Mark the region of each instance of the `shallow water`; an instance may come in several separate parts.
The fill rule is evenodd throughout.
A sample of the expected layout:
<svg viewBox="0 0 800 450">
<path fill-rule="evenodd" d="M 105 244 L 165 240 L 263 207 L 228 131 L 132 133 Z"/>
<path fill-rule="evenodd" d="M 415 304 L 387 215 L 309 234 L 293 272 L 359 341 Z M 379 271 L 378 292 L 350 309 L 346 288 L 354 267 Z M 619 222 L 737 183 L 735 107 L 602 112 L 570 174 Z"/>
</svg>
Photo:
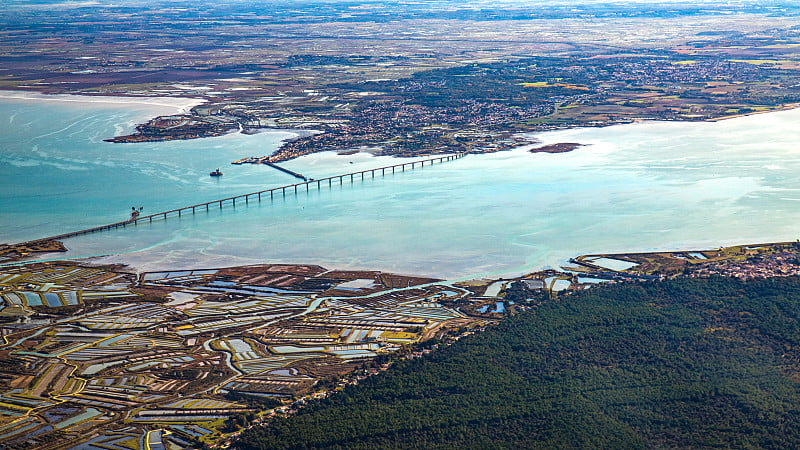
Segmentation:
<svg viewBox="0 0 800 450">
<path fill-rule="evenodd" d="M 800 217 L 800 182 L 795 175 L 800 167 L 800 109 L 707 123 L 650 122 L 604 128 L 557 131 L 536 136 L 546 143 L 579 142 L 587 145 L 567 154 L 532 154 L 523 149 L 487 155 L 472 155 L 456 161 L 342 186 L 218 210 L 65 240 L 72 258 L 114 254 L 102 261 L 126 262 L 145 270 L 212 267 L 263 262 L 316 263 L 331 268 L 365 268 L 434 275 L 450 278 L 519 273 L 559 264 L 578 254 L 704 248 L 736 243 L 794 240 L 799 236 L 795 225 Z M 101 141 L 154 113 L 152 107 L 73 106 L 50 103 L 6 100 L 0 103 L 0 122 L 15 125 L 0 137 L 0 163 L 6 173 L 0 180 L 0 241 L 20 241 L 126 219 L 131 206 L 144 206 L 143 214 L 296 182 L 294 178 L 265 166 L 230 166 L 231 160 L 270 153 L 288 133 L 237 134 L 211 139 L 140 144 L 110 144 Z M 399 160 L 361 154 L 342 156 L 324 152 L 285 163 L 286 167 L 314 178 L 392 164 Z M 207 173 L 219 166 L 226 175 L 215 179 Z"/>
</svg>

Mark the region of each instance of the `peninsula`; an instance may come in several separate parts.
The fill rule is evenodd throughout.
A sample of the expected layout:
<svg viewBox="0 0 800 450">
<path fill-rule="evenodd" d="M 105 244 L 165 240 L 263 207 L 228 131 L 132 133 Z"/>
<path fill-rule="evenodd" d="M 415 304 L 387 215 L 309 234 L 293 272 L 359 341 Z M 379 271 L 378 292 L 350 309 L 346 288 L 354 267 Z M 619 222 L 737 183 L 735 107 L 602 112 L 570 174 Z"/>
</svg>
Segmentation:
<svg viewBox="0 0 800 450">
<path fill-rule="evenodd" d="M 271 155 L 240 155 L 278 162 L 320 151 L 347 151 L 367 147 L 385 155 L 414 156 L 459 152 L 482 153 L 508 149 L 529 142 L 524 134 L 569 127 L 601 126 L 644 120 L 711 120 L 784 108 L 800 102 L 800 89 L 797 84 L 799 40 L 791 13 L 776 16 L 768 3 L 733 7 L 720 2 L 698 12 L 692 5 L 650 5 L 646 20 L 637 7 L 618 5 L 615 13 L 588 3 L 565 9 L 555 4 L 543 9 L 521 5 L 490 7 L 485 16 L 476 16 L 469 5 L 430 4 L 370 5 L 353 14 L 348 5 L 308 3 L 291 10 L 275 5 L 256 12 L 250 4 L 188 5 L 184 8 L 159 10 L 153 5 L 35 9 L 13 0 L 0 14 L 6 33 L 0 34 L 0 45 L 9 50 L 0 57 L 0 88 L 89 95 L 192 97 L 207 100 L 187 113 L 158 117 L 137 126 L 131 134 L 104 137 L 111 142 L 129 143 L 211 137 L 238 131 L 249 133 L 272 129 L 317 130 L 285 143 Z M 160 19 L 151 21 L 127 20 L 128 14 L 156 14 Z M 58 45 L 42 46 L 47 39 L 57 39 Z M 220 18 L 206 23 L 200 16 Z"/>
</svg>

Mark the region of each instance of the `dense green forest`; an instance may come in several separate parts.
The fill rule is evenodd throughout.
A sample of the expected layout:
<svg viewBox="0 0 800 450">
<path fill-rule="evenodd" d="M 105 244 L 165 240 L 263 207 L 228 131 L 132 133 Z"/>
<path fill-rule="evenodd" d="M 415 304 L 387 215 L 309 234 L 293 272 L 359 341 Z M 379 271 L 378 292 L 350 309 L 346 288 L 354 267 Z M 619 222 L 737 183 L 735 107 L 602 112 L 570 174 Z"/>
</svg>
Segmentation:
<svg viewBox="0 0 800 450">
<path fill-rule="evenodd" d="M 301 410 L 296 416 L 274 420 L 269 426 L 251 429 L 234 445 L 241 449 L 292 448 L 533 448 L 598 447 L 631 448 L 677 447 L 800 448 L 800 358 L 800 278 L 778 278 L 747 282 L 725 278 L 698 279 L 688 278 L 656 282 L 629 283 L 599 287 L 546 302 L 534 311 L 512 317 L 482 333 L 473 335 L 424 358 L 403 361 L 388 371 Z"/>
</svg>

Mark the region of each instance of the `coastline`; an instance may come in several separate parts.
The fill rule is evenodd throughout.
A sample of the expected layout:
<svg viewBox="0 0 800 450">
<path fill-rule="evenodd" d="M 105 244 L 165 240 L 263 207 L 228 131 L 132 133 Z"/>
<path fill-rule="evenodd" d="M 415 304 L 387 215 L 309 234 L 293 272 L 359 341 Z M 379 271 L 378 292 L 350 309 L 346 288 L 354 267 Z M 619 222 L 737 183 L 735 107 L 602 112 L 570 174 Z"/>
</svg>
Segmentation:
<svg viewBox="0 0 800 450">
<path fill-rule="evenodd" d="M 475 271 L 448 270 L 437 264 L 428 264 L 412 267 L 407 264 L 401 266 L 376 262 L 372 263 L 358 258 L 345 259 L 320 256 L 285 258 L 280 257 L 264 259 L 250 255 L 235 256 L 202 252 L 196 255 L 164 253 L 154 255 L 137 251 L 80 256 L 72 258 L 55 253 L 43 254 L 41 259 L 21 260 L 11 264 L 18 265 L 42 262 L 71 261 L 93 265 L 107 265 L 120 264 L 130 268 L 137 273 L 177 270 L 197 270 L 213 267 L 228 267 L 267 264 L 311 264 L 351 271 L 377 271 L 407 275 L 423 275 L 442 279 L 449 283 L 457 283 L 480 279 L 499 280 L 520 278 L 529 274 L 547 271 L 572 272 L 572 260 L 592 256 L 600 256 L 616 259 L 630 256 L 696 253 L 709 252 L 713 249 L 791 244 L 793 240 L 776 236 L 777 240 L 766 237 L 751 239 L 704 239 L 672 245 L 662 245 L 648 248 L 640 247 L 597 247 L 578 249 L 570 253 L 549 254 L 536 263 L 504 268 L 484 266 Z"/>
<path fill-rule="evenodd" d="M 194 107 L 208 103 L 209 99 L 194 97 L 158 97 L 127 95 L 108 96 L 104 95 L 61 93 L 51 94 L 34 90 L 10 90 L 0 89 L 0 102 L 7 100 L 23 100 L 46 101 L 91 104 L 96 107 L 106 105 L 114 107 L 125 105 L 136 105 L 153 108 L 147 120 L 143 120 L 138 126 L 146 124 L 162 116 L 173 115 L 189 115 Z M 617 125 L 651 123 L 655 122 L 674 123 L 692 123 L 696 121 L 687 120 L 638 119 L 627 123 L 611 122 L 590 126 L 580 123 L 563 124 L 559 128 L 543 130 L 519 131 L 513 135 L 532 141 L 515 147 L 490 149 L 482 148 L 478 151 L 466 151 L 471 154 L 480 154 L 493 153 L 529 147 L 533 144 L 542 144 L 534 136 L 554 131 L 575 130 L 586 128 L 605 128 Z M 277 162 L 287 162 L 318 151 L 288 156 L 278 155 L 283 147 L 287 144 L 317 135 L 324 134 L 325 130 L 317 129 L 287 128 L 268 128 L 242 129 L 240 124 L 239 132 L 245 134 L 259 134 L 263 132 L 287 132 L 294 135 L 284 140 L 271 157 L 278 156 Z M 800 103 L 789 103 L 776 108 L 724 116 L 708 118 L 698 121 L 704 123 L 713 123 L 768 113 L 786 111 L 800 108 Z M 217 133 L 187 137 L 144 138 L 140 141 L 136 140 L 127 141 L 118 139 L 133 136 L 115 136 L 106 140 L 110 142 L 126 142 L 135 143 L 191 140 L 223 136 L 237 130 L 224 130 Z M 569 153 L 584 144 L 566 143 L 551 143 L 529 150 L 533 153 Z M 438 155 L 438 152 L 425 152 L 416 155 L 386 153 L 388 157 L 401 158 Z M 323 151 L 348 152 L 352 149 L 328 150 Z"/>
<path fill-rule="evenodd" d="M 173 113 L 181 114 L 189 112 L 193 107 L 207 103 L 206 99 L 190 97 L 150 97 L 128 96 L 111 96 L 76 94 L 48 94 L 34 91 L 0 90 L 0 101 L 11 100 L 26 100 L 52 102 L 89 103 L 95 106 L 107 105 L 116 107 L 123 105 L 138 105 L 161 109 L 167 108 Z"/>
<path fill-rule="evenodd" d="M 775 112 L 786 111 L 794 109 L 800 108 L 800 103 L 790 103 L 774 109 L 770 109 L 759 111 L 754 111 L 742 114 L 738 114 L 707 119 L 703 122 L 717 122 L 744 117 L 763 114 Z"/>
<path fill-rule="evenodd" d="M 701 239 L 701 244 L 697 245 L 698 239 L 682 237 L 670 240 L 671 244 L 647 242 L 642 246 L 633 247 L 624 245 L 620 246 L 618 242 L 610 242 L 599 238 L 589 246 L 583 245 L 572 247 L 572 251 L 562 252 L 555 252 L 546 247 L 531 257 L 533 264 L 522 264 L 509 266 L 496 270 L 490 266 L 485 265 L 476 271 L 462 271 L 457 269 L 452 271 L 457 277 L 520 273 L 545 267 L 557 267 L 564 261 L 577 254 L 590 252 L 595 253 L 633 253 L 643 251 L 675 251 L 675 249 L 690 249 L 714 247 L 722 243 L 732 245 L 743 241 L 762 242 L 771 238 L 767 236 L 746 233 L 735 237 L 725 236 L 721 239 L 713 236 L 709 239 Z M 444 256 L 436 258 L 425 264 L 413 264 L 415 268 L 404 267 L 399 269 L 394 264 L 376 263 L 370 261 L 366 258 L 340 257 L 339 261 L 332 261 L 330 256 L 318 257 L 312 261 L 323 265 L 352 268 L 372 268 L 390 271 L 399 271 L 403 273 L 429 273 L 437 276 L 448 277 L 435 268 L 434 266 L 448 264 Z M 156 261 L 161 260 L 156 268 L 167 268 L 175 261 L 177 266 L 185 266 L 186 257 L 193 258 L 216 260 L 223 260 L 230 255 L 222 248 L 218 249 L 211 245 L 209 248 L 205 248 L 195 256 L 190 256 L 187 251 L 178 251 L 174 253 L 165 247 L 163 251 L 155 251 Z M 536 158 L 536 166 L 542 167 L 546 164 L 555 164 L 555 161 L 564 159 L 563 165 L 571 166 L 570 171 L 574 171 L 573 165 L 579 161 L 595 158 L 604 154 L 605 149 L 595 146 L 596 142 L 586 140 L 586 144 L 594 147 L 581 149 L 570 156 L 542 155 Z M 88 104 L 109 104 L 132 103 L 152 105 L 154 103 L 135 97 L 107 97 L 62 95 L 54 96 L 41 94 L 32 96 L 44 101 L 62 98 L 58 101 L 88 101 Z M 104 258 L 126 260 L 137 260 L 142 261 L 153 256 L 144 254 L 150 249 L 139 249 L 143 252 L 135 251 L 128 253 L 124 251 L 117 253 L 114 249 L 107 252 L 100 250 L 96 247 L 94 252 L 86 252 L 90 255 L 100 255 Z M 288 257 L 277 250 L 272 250 L 266 256 L 269 260 L 280 261 L 309 262 L 307 250 L 305 255 Z M 298 162 L 298 166 L 288 165 L 286 166 L 304 173 L 304 166 L 308 165 L 309 174 L 316 176 L 320 173 L 318 168 L 303 162 Z M 628 129 L 633 129 L 657 122 L 679 125 L 678 121 L 644 121 L 637 124 L 623 124 Z M 539 184 L 544 178 L 526 174 L 518 180 L 521 182 L 530 183 L 536 180 Z M 570 142 L 570 138 L 561 135 L 552 139 L 548 139 L 544 142 Z M 244 259 L 254 262 L 263 260 L 263 255 L 258 255 L 252 254 L 247 254 Z M 708 185 L 699 184 L 698 186 L 706 194 L 714 192 L 705 188 L 717 186 L 713 183 Z M 519 153 L 532 146 L 540 145 L 542 143 L 519 147 L 515 150 Z M 642 162 L 634 168 L 650 170 L 648 165 Z M 794 235 L 773 235 L 779 239 L 789 239 Z M 513 152 L 500 152 L 505 154 L 498 157 L 506 160 Z M 352 157 L 339 157 L 345 165 Z M 272 130 L 295 134 L 295 130 Z M 312 223 L 306 217 L 297 223 Z M 453 257 L 452 252 L 442 253 L 449 259 Z M 555 133 L 560 133 L 577 129 L 556 130 Z M 723 197 L 716 195 L 711 195 L 710 199 L 717 199 Z M 758 119 L 758 123 L 763 123 L 770 118 Z M 8 93 L 19 94 L 14 91 L 0 91 L 0 93 Z M 22 95 L 15 98 L 30 98 L 30 95 Z M 202 262 L 202 266 L 208 266 L 209 262 Z M 58 255 L 53 255 L 48 258 L 58 258 Z M 631 163 L 627 158 L 623 164 Z M 707 177 L 703 175 L 698 175 L 700 179 Z M 756 189 L 760 187 L 754 185 L 751 189 Z M 591 195 L 591 191 L 587 191 L 586 195 Z M 455 256 L 468 258 L 460 254 Z M 723 183 L 729 178 L 722 178 Z M 545 171 L 549 177 L 551 172 Z M 310 211 L 301 215 L 309 215 Z M 542 192 L 540 189 L 532 192 Z M 519 236 L 525 236 L 521 231 Z M 239 264 L 239 260 L 232 263 Z M 689 123 L 701 123 L 699 122 L 685 122 Z M 691 180 L 692 184 L 697 180 Z M 214 261 L 214 265 L 220 264 Z M 450 272 L 450 268 L 444 271 Z M 447 193 L 448 197 L 453 194 Z M 131 265 L 138 267 L 135 263 Z M 428 269 L 434 267 L 433 271 Z M 786 113 L 781 111 L 781 115 Z M 575 142 L 583 142 L 579 140 Z M 325 220 L 329 220 L 326 216 Z"/>
<path fill-rule="evenodd" d="M 152 109 L 143 123 L 164 115 L 170 115 L 189 114 L 194 107 L 210 102 L 206 99 L 194 97 L 160 97 L 138 96 L 115 96 L 59 93 L 54 95 L 37 91 L 9 90 L 0 89 L 0 102 L 16 100 L 83 104 L 88 104 L 94 107 L 117 107 L 127 105 L 137 105 Z M 248 135 L 255 135 L 265 133 L 286 133 L 291 135 L 282 140 L 283 143 L 305 138 L 324 132 L 317 129 L 263 128 L 247 132 L 235 131 L 213 136 L 207 136 L 199 137 L 200 139 L 223 136 L 235 132 Z M 189 139 L 168 139 L 172 140 L 191 140 Z M 164 142 L 162 141 L 142 141 L 146 142 Z"/>
</svg>

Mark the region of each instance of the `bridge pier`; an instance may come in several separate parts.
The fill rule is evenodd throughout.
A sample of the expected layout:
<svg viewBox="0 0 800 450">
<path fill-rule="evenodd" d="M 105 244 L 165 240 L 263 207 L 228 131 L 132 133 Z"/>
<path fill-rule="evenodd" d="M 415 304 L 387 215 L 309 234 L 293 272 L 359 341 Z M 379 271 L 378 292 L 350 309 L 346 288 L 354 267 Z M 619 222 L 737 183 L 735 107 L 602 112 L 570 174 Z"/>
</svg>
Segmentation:
<svg viewBox="0 0 800 450">
<path fill-rule="evenodd" d="M 41 242 L 51 240 L 57 240 L 107 230 L 126 227 L 129 222 L 136 226 L 140 220 L 146 217 L 151 224 L 154 218 L 167 220 L 169 214 L 177 213 L 180 218 L 184 210 L 191 210 L 194 216 L 198 207 L 205 206 L 207 213 L 210 209 L 210 205 L 217 204 L 220 210 L 224 207 L 224 202 L 230 200 L 234 208 L 236 204 L 236 199 L 244 197 L 245 203 L 249 204 L 249 196 L 257 195 L 260 203 L 262 193 L 270 192 L 270 200 L 274 200 L 274 194 L 279 188 L 285 199 L 287 187 L 294 187 L 294 193 L 297 194 L 299 182 L 298 184 L 284 186 L 212 201 L 156 213 L 146 216 L 92 228 L 57 235 L 27 242 L 28 243 Z M 436 162 L 440 163 L 455 160 L 464 157 L 464 153 L 442 156 L 425 160 L 386 166 L 368 170 L 373 180 L 379 168 L 382 176 L 386 175 L 387 169 L 391 168 L 393 175 L 398 167 L 405 173 L 405 166 L 409 165 L 411 170 L 415 169 L 418 162 L 423 169 L 427 160 L 432 165 Z M 338 178 L 340 186 L 343 185 L 344 177 L 349 175 L 352 185 L 355 179 L 353 175 L 360 174 L 362 182 L 365 178 L 366 170 L 322 178 L 328 180 L 329 188 L 332 188 L 333 179 Z M 307 192 L 310 192 L 310 184 L 314 182 L 305 178 L 304 183 Z M 321 180 L 315 180 L 317 184 L 317 190 L 321 189 Z"/>
</svg>

